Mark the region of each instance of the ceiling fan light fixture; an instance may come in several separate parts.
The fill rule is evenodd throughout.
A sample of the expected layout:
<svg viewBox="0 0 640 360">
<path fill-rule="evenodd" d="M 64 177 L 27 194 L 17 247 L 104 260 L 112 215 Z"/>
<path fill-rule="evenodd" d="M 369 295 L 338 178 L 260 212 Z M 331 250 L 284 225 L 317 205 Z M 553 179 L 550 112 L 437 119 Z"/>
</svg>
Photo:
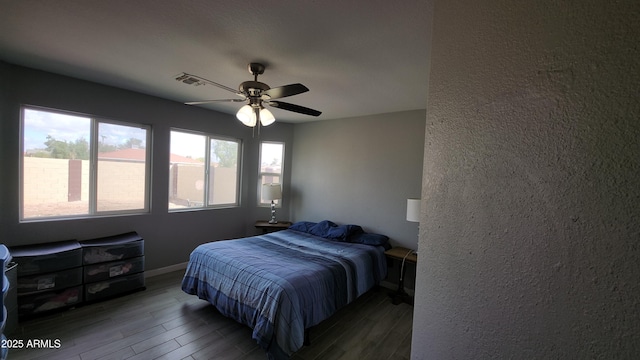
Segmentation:
<svg viewBox="0 0 640 360">
<path fill-rule="evenodd" d="M 275 118 L 273 114 L 267 109 L 263 107 L 260 111 L 259 115 L 261 124 L 263 126 L 267 126 L 275 122 Z"/>
<path fill-rule="evenodd" d="M 239 120 L 245 125 L 249 127 L 253 127 L 255 126 L 257 121 L 255 112 L 254 112 L 253 108 L 249 105 L 243 105 L 239 110 L 236 115 L 237 119 Z"/>
</svg>

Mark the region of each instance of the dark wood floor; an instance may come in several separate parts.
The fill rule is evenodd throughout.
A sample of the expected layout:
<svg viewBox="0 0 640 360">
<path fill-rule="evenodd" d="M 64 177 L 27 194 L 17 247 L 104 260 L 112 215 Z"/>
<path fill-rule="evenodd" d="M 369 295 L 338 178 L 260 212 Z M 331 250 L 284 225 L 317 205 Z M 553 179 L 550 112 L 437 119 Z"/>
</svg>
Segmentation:
<svg viewBox="0 0 640 360">
<path fill-rule="evenodd" d="M 183 359 L 187 360 L 208 359 L 267 359 L 264 351 L 260 349 L 252 338 L 249 328 L 223 316 L 207 303 L 181 291 L 180 284 L 183 272 L 178 271 L 146 279 L 147 290 L 111 300 L 82 307 L 43 317 L 22 322 L 18 330 L 7 338 L 27 341 L 35 339 L 61 341 L 58 349 L 37 349 L 10 350 L 8 360 L 26 359 L 68 360 L 115 359 Z M 292 360 L 326 359 L 409 359 L 410 351 L 413 308 L 408 304 L 393 305 L 384 289 L 367 293 L 329 319 L 311 330 L 311 345 L 304 347 L 292 356 Z"/>
</svg>

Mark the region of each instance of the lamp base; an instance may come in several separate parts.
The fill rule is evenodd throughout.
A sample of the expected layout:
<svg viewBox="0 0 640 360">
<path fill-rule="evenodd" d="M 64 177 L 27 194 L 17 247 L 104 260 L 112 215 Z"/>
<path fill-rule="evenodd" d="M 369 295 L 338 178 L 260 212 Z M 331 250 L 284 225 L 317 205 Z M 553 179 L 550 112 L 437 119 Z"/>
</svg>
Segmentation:
<svg viewBox="0 0 640 360">
<path fill-rule="evenodd" d="M 271 202 L 271 219 L 269 220 L 269 224 L 276 224 L 277 222 L 275 215 L 276 213 L 275 208 L 275 204 L 273 200 Z"/>
</svg>

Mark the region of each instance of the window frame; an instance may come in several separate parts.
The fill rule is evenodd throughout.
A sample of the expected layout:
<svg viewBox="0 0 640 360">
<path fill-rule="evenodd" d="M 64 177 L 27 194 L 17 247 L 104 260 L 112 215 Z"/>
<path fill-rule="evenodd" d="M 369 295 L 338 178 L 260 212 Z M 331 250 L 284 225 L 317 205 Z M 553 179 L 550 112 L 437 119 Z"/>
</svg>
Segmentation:
<svg viewBox="0 0 640 360">
<path fill-rule="evenodd" d="M 170 208 L 171 201 L 169 200 L 167 204 L 169 213 L 189 211 L 194 211 L 218 209 L 233 208 L 241 207 L 241 187 L 242 175 L 243 139 L 233 137 L 182 128 L 171 127 L 169 136 L 170 140 L 169 145 L 169 168 L 171 165 L 171 134 L 174 132 L 202 136 L 205 138 L 204 160 L 203 164 L 204 168 L 204 177 L 203 202 L 202 206 L 190 206 L 183 208 Z M 235 191 L 235 202 L 231 203 L 217 204 L 209 204 L 210 195 L 212 190 L 210 186 L 211 162 L 211 144 L 212 140 L 217 140 L 235 142 L 237 145 L 237 151 Z M 171 186 L 171 180 L 168 185 Z"/>
<path fill-rule="evenodd" d="M 284 168 L 286 149 L 286 145 L 284 141 L 260 141 L 259 150 L 258 166 L 257 187 L 257 201 L 258 207 L 271 207 L 271 201 L 266 202 L 262 202 L 262 194 L 263 176 L 276 176 L 280 179 L 280 183 L 283 191 L 284 191 L 284 174 L 285 166 Z M 282 146 L 281 158 L 280 173 L 272 172 L 262 172 L 263 152 L 263 144 L 276 144 Z M 282 204 L 281 200 L 274 200 L 275 208 L 281 208 Z"/>
<path fill-rule="evenodd" d="M 60 221 L 87 218 L 149 214 L 151 210 L 151 177 L 152 151 L 151 147 L 152 133 L 152 125 L 110 119 L 85 113 L 33 105 L 20 105 L 19 172 L 19 223 L 50 221 Z M 24 214 L 25 206 L 24 202 L 25 188 L 24 183 L 25 179 L 24 175 L 25 133 L 25 116 L 26 110 L 51 113 L 69 116 L 85 117 L 89 119 L 89 167 L 88 212 L 83 214 L 30 217 L 26 218 Z M 98 184 L 99 124 L 107 124 L 131 127 L 145 130 L 145 164 L 144 205 L 142 209 L 111 210 L 110 211 L 98 210 Z"/>
</svg>

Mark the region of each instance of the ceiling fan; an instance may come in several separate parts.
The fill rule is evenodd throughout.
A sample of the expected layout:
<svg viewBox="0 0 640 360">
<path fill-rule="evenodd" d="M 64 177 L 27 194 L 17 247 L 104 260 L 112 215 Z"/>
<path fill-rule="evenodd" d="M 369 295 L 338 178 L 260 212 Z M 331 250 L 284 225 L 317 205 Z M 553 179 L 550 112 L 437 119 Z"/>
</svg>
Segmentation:
<svg viewBox="0 0 640 360">
<path fill-rule="evenodd" d="M 266 84 L 258 81 L 258 76 L 264 73 L 265 65 L 258 63 L 249 63 L 248 68 L 249 72 L 254 76 L 254 80 L 242 82 L 239 86 L 237 90 L 194 75 L 183 73 L 177 76 L 176 80 L 194 86 L 209 84 L 234 93 L 240 98 L 197 101 L 187 102 L 184 104 L 193 105 L 205 104 L 213 102 L 243 102 L 248 101 L 248 103 L 240 108 L 235 116 L 246 126 L 253 127 L 258 124 L 265 126 L 272 124 L 275 120 L 273 114 L 263 105 L 267 105 L 276 108 L 312 116 L 319 116 L 321 112 L 313 109 L 285 102 L 273 100 L 300 94 L 309 91 L 307 87 L 299 83 L 291 84 L 275 88 L 271 88 Z"/>
</svg>

